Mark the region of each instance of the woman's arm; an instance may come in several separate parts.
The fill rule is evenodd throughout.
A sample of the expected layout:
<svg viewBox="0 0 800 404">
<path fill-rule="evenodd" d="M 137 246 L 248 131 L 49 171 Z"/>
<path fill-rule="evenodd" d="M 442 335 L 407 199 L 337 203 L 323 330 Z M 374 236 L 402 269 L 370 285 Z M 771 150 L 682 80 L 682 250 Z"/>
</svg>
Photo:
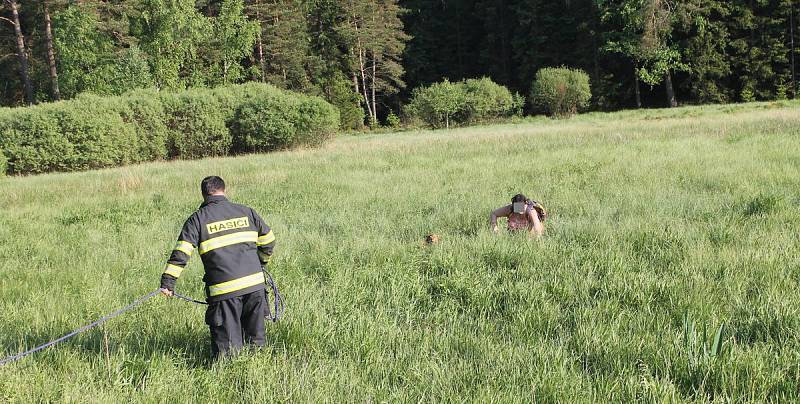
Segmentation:
<svg viewBox="0 0 800 404">
<path fill-rule="evenodd" d="M 526 214 L 528 218 L 529 228 L 529 235 L 534 237 L 534 235 L 538 237 L 542 236 L 543 232 L 543 225 L 539 219 L 538 215 L 534 209 L 529 209 Z"/>
<path fill-rule="evenodd" d="M 512 208 L 510 204 L 505 206 L 497 209 L 491 212 L 489 219 L 491 229 L 494 233 L 498 231 L 497 225 L 497 221 L 498 217 L 508 217 L 512 212 Z"/>
</svg>

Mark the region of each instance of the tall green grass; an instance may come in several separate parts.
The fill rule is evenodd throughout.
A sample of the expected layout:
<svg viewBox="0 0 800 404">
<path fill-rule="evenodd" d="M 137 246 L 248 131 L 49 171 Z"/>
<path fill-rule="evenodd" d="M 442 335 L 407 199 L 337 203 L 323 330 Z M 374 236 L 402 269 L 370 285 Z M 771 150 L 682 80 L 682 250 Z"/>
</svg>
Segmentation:
<svg viewBox="0 0 800 404">
<path fill-rule="evenodd" d="M 5 178 L 0 183 L 0 347 L 4 355 L 43 343 L 155 289 L 164 262 L 183 220 L 199 205 L 198 181 L 214 173 L 227 179 L 231 199 L 254 206 L 274 229 L 279 241 L 272 267 L 288 303 L 285 320 L 268 326 L 268 348 L 224 363 L 208 363 L 208 337 L 201 308 L 159 296 L 135 311 L 51 349 L 0 369 L 0 401 L 135 402 L 267 402 L 413 401 L 576 402 L 685 401 L 788 402 L 800 400 L 800 191 L 800 104 L 788 103 L 586 115 L 569 121 L 539 121 L 441 131 L 347 137 L 319 149 L 240 157 L 149 164 L 93 172 Z M 488 213 L 519 191 L 544 202 L 550 214 L 543 240 L 487 232 Z M 200 298 L 202 269 L 196 257 L 177 285 L 180 291 Z M 421 241 L 428 232 L 440 234 L 442 243 L 425 247 Z M 716 353 L 702 353 L 717 344 Z"/>
</svg>

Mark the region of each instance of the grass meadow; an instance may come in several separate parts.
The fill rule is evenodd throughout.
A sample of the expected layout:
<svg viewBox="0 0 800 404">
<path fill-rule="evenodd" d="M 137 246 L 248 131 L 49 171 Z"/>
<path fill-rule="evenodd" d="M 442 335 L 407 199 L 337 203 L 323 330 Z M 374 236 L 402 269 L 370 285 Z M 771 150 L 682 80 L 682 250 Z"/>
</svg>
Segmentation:
<svg viewBox="0 0 800 404">
<path fill-rule="evenodd" d="M 166 259 L 184 219 L 200 204 L 199 182 L 205 175 L 220 174 L 227 182 L 231 200 L 255 207 L 275 230 L 278 244 L 271 268 L 287 301 L 285 320 L 268 326 L 268 348 L 219 363 L 208 362 L 209 338 L 201 307 L 159 295 L 132 312 L 61 344 L 0 369 L 0 402 L 683 402 L 792 402 L 800 399 L 800 103 L 785 102 L 580 115 L 570 120 L 528 119 L 513 123 L 448 130 L 343 136 L 322 148 L 229 158 L 154 163 L 98 171 L 0 179 L 0 357 L 47 342 L 155 290 Z M 519 191 L 544 203 L 550 214 L 542 240 L 488 231 L 487 215 Z M 202 298 L 202 267 L 197 255 L 179 281 L 176 291 Z M 425 246 L 421 240 L 430 232 L 442 236 L 439 245 Z"/>
</svg>

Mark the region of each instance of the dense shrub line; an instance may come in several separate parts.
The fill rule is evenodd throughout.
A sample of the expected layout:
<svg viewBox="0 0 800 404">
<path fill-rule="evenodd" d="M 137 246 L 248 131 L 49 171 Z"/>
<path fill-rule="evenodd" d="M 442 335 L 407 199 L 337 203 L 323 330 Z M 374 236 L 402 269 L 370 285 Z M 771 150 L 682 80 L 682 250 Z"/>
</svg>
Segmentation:
<svg viewBox="0 0 800 404">
<path fill-rule="evenodd" d="M 521 114 L 525 98 L 517 94 L 513 94 L 506 88 L 484 77 L 480 79 L 469 79 L 456 82 L 444 81 L 415 89 L 412 94 L 412 99 L 405 109 L 405 113 L 409 119 L 421 121 L 435 128 L 449 127 L 453 124 L 469 124 L 488 121 L 498 118 Z"/>
<path fill-rule="evenodd" d="M 117 97 L 79 96 L 72 100 L 24 108 L 0 109 L 0 172 L 18 174 L 81 170 L 116 166 L 133 163 L 171 158 L 191 159 L 232 154 L 275 150 L 307 145 L 319 145 L 334 134 L 339 124 L 339 114 L 336 108 L 319 98 L 288 92 L 262 83 L 250 83 L 244 85 L 192 90 L 176 93 L 162 93 L 151 90 L 134 91 Z"/>
<path fill-rule="evenodd" d="M 499 118 L 522 115 L 526 99 L 485 77 L 480 79 L 468 79 L 457 82 L 452 82 L 446 79 L 440 82 L 417 88 L 413 91 L 411 99 L 403 110 L 410 123 L 420 122 L 434 128 L 448 128 L 452 125 L 471 124 L 495 120 Z M 555 117 L 568 117 L 587 107 L 591 96 L 588 76 L 582 69 L 558 68 L 544 68 L 538 71 L 531 88 L 530 99 L 531 112 L 543 112 Z"/>
</svg>

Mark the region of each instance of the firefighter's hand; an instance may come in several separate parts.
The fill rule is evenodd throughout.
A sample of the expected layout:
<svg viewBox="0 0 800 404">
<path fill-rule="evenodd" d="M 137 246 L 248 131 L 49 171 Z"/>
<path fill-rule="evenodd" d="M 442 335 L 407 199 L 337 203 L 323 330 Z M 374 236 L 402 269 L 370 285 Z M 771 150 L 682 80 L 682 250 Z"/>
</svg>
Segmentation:
<svg viewBox="0 0 800 404">
<path fill-rule="evenodd" d="M 160 290 L 162 294 L 166 295 L 164 296 L 169 296 L 169 297 L 173 296 L 173 291 L 165 288 L 161 288 Z"/>
</svg>

